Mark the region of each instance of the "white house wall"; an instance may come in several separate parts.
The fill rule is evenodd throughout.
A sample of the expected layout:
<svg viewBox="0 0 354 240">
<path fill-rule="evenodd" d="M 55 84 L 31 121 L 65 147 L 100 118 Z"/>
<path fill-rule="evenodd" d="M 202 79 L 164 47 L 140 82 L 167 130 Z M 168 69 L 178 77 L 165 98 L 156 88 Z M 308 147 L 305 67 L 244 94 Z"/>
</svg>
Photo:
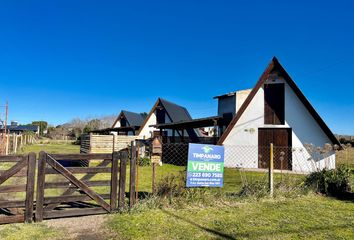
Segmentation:
<svg viewBox="0 0 354 240">
<path fill-rule="evenodd" d="M 292 146 L 294 149 L 292 154 L 293 162 L 293 171 L 297 171 L 308 172 L 313 171 L 319 167 L 335 168 L 335 156 L 334 152 L 330 153 L 328 157 L 324 159 L 315 158 L 316 164 L 312 163 L 309 159 L 313 159 L 304 147 L 304 144 L 311 143 L 316 146 L 322 147 L 327 143 L 331 142 L 329 138 L 325 134 L 287 83 L 285 83 L 285 125 L 264 125 L 264 91 L 261 87 L 253 98 L 249 105 L 224 141 L 225 151 L 225 167 L 232 167 L 258 168 L 258 128 L 267 127 L 278 128 L 286 128 L 290 126 L 292 129 Z M 281 78 L 275 82 L 285 82 Z"/>
<path fill-rule="evenodd" d="M 152 137 L 154 131 L 158 131 L 160 130 L 154 127 L 150 127 L 150 125 L 156 125 L 157 123 L 156 115 L 156 111 L 151 114 L 151 115 L 143 128 L 140 133 L 139 136 L 140 139 L 147 139 Z M 166 113 L 165 115 L 165 123 L 171 123 L 171 121 L 168 115 Z M 172 135 L 172 130 L 167 130 L 168 137 Z"/>
</svg>

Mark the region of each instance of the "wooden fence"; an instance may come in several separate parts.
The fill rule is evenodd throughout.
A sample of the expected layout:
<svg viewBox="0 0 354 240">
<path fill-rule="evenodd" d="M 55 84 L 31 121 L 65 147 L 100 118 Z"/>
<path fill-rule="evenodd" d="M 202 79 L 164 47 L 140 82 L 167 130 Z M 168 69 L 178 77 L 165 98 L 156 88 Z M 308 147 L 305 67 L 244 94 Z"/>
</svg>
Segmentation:
<svg viewBox="0 0 354 240">
<path fill-rule="evenodd" d="M 4 164 L 0 171 L 0 224 L 20 222 L 31 222 L 33 214 L 33 205 L 35 174 L 36 156 L 33 152 L 31 154 L 23 156 L 0 156 L 0 163 Z"/>
<path fill-rule="evenodd" d="M 4 163 L 8 169 L 0 171 L 0 224 L 19 222 L 31 222 L 33 218 L 38 222 L 44 219 L 100 214 L 116 212 L 125 208 L 127 167 L 130 167 L 129 196 L 129 208 L 135 204 L 136 155 L 130 156 L 130 164 L 128 164 L 129 156 L 128 150 L 125 149 L 111 154 L 50 154 L 41 152 L 37 161 L 34 152 L 24 156 L 0 156 L 0 163 Z M 91 162 L 88 167 L 65 167 L 65 161 L 83 161 L 83 160 Z M 19 182 L 15 177 L 25 177 L 26 181 Z M 35 172 L 37 172 L 37 180 L 35 188 Z M 15 196 L 7 193 L 23 193 Z M 14 197 L 20 197 L 25 198 L 20 200 L 14 199 Z M 0 165 L 0 170 L 5 167 Z M 36 195 L 36 201 L 32 198 Z M 38 163 L 36 169 L 36 160 Z M 10 167 L 8 163 L 13 164 Z M 133 152 L 137 151 L 133 148 Z"/>
<path fill-rule="evenodd" d="M 34 136 L 25 134 L 2 134 L 4 133 L 0 134 L 0 154 L 2 153 L 3 155 L 16 154 L 21 148 L 22 147 L 26 145 L 36 143 L 36 140 Z"/>
<path fill-rule="evenodd" d="M 111 153 L 115 151 L 119 151 L 126 148 L 130 145 L 131 141 L 137 140 L 137 136 L 115 135 L 99 135 L 89 134 L 85 134 L 81 136 L 81 143 L 80 152 L 83 153 Z"/>
</svg>

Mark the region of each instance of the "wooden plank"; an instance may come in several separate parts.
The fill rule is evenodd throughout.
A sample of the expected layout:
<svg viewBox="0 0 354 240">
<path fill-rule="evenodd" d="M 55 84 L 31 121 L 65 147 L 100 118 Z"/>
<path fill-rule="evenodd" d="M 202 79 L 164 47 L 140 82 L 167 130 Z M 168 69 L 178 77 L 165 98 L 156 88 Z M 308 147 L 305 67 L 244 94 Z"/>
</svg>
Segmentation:
<svg viewBox="0 0 354 240">
<path fill-rule="evenodd" d="M 44 200 L 44 204 L 65 203 L 80 201 L 89 201 L 93 199 L 87 195 L 60 195 L 62 196 L 49 197 L 45 197 Z M 100 196 L 104 199 L 110 199 L 110 194 L 100 194 Z M 50 211 L 49 209 L 48 211 Z"/>
<path fill-rule="evenodd" d="M 74 174 L 81 173 L 109 173 L 111 172 L 111 168 L 109 167 L 67 167 L 64 169 L 67 169 L 70 173 Z M 59 172 L 52 168 L 46 168 L 45 173 L 48 174 L 60 174 Z"/>
<path fill-rule="evenodd" d="M 112 155 L 112 160 L 111 179 L 111 188 L 110 195 L 111 193 L 110 204 L 110 209 L 111 211 L 115 211 L 117 208 L 117 204 L 118 186 L 118 173 L 119 167 L 118 163 L 120 155 L 119 152 L 114 152 Z"/>
<path fill-rule="evenodd" d="M 79 160 L 93 160 L 108 159 L 112 159 L 112 154 L 50 154 L 51 157 L 57 160 L 68 160 L 72 161 Z"/>
<path fill-rule="evenodd" d="M 24 184 L 20 184 L 22 185 L 8 185 L 0 186 L 0 193 L 5 193 L 18 192 L 22 192 L 26 191 L 26 185 Z"/>
<path fill-rule="evenodd" d="M 78 187 L 89 196 L 98 204 L 105 209 L 105 210 L 110 211 L 110 206 L 95 192 L 91 189 L 83 182 L 77 178 L 64 167 L 49 155 L 47 155 L 47 163 L 62 174 L 63 176 L 69 180 L 75 185 Z"/>
<path fill-rule="evenodd" d="M 136 200 L 135 196 L 136 184 L 136 157 L 137 159 L 136 152 L 136 143 L 134 140 L 131 145 L 131 150 L 130 169 L 130 178 L 129 201 L 129 205 L 131 209 L 135 204 Z"/>
<path fill-rule="evenodd" d="M 13 175 L 10 177 L 27 177 L 27 166 L 26 166 L 22 169 L 21 169 Z M 8 170 L 0 170 L 0 176 L 1 176 Z"/>
<path fill-rule="evenodd" d="M 43 214 L 44 194 L 44 190 L 45 176 L 46 158 L 47 154 L 43 151 L 39 153 L 38 167 L 37 184 L 37 191 L 36 196 L 37 194 L 36 202 L 35 222 L 41 222 L 43 219 Z"/>
<path fill-rule="evenodd" d="M 17 162 L 21 161 L 23 156 L 0 156 L 0 162 Z"/>
<path fill-rule="evenodd" d="M 79 216 L 93 215 L 100 214 L 104 214 L 108 212 L 101 208 L 85 208 L 83 209 L 68 210 L 52 211 L 48 211 L 44 212 L 44 218 L 47 219 L 66 217 Z"/>
<path fill-rule="evenodd" d="M 85 181 L 84 182 L 89 180 L 97 174 L 95 173 L 89 173 L 87 174 L 81 178 L 81 181 Z M 97 167 L 102 167 L 107 166 L 110 162 L 111 164 L 111 160 L 105 160 L 101 162 L 100 162 Z M 71 189 L 67 189 L 62 195 L 69 195 L 75 192 L 76 190 L 77 189 L 69 188 Z M 59 204 L 50 204 L 45 207 L 46 212 L 47 211 L 52 210 Z"/>
<path fill-rule="evenodd" d="M 28 156 L 28 171 L 27 182 L 26 197 L 25 218 L 25 222 L 30 223 L 32 222 L 33 218 L 34 199 L 35 183 L 35 178 L 36 158 L 36 154 L 32 152 Z"/>
<path fill-rule="evenodd" d="M 128 156 L 128 152 L 126 151 L 122 151 L 121 154 L 120 161 L 119 184 L 118 203 L 118 207 L 120 210 L 124 209 L 125 205 L 125 192 L 126 178 L 127 162 Z"/>
<path fill-rule="evenodd" d="M 45 189 L 60 188 L 72 188 L 77 189 L 77 187 L 71 183 L 69 182 L 47 182 L 44 187 Z M 103 186 L 110 186 L 111 182 L 110 180 L 101 180 L 97 181 L 83 181 L 86 185 L 90 187 Z"/>
<path fill-rule="evenodd" d="M 0 224 L 18 223 L 24 222 L 24 216 L 22 215 L 14 215 L 10 216 L 1 216 L 0 219 Z"/>
<path fill-rule="evenodd" d="M 0 185 L 6 181 L 8 179 L 14 175 L 20 170 L 26 166 L 27 165 L 27 161 L 25 160 L 21 160 L 21 161 L 17 163 L 9 169 L 4 171 L 0 176 Z"/>
<path fill-rule="evenodd" d="M 2 200 L 4 201 L 0 201 L 0 208 L 12 208 L 21 207 L 25 207 L 25 201 L 23 200 L 15 200 L 11 201 L 7 200 Z"/>
</svg>

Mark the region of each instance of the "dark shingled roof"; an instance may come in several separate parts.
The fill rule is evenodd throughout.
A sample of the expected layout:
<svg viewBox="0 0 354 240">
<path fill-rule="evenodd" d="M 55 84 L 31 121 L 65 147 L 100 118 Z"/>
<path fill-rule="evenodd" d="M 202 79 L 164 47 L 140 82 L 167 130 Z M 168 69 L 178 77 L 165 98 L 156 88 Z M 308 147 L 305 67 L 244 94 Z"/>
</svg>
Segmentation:
<svg viewBox="0 0 354 240">
<path fill-rule="evenodd" d="M 145 119 L 141 114 L 128 111 L 124 110 L 122 110 L 122 112 L 124 115 L 130 127 L 131 126 L 141 126 L 143 123 Z"/>
<path fill-rule="evenodd" d="M 178 122 L 192 120 L 192 118 L 189 113 L 187 109 L 184 107 L 180 106 L 176 104 L 160 98 L 160 101 L 167 113 L 171 119 L 171 121 L 175 123 Z"/>
</svg>

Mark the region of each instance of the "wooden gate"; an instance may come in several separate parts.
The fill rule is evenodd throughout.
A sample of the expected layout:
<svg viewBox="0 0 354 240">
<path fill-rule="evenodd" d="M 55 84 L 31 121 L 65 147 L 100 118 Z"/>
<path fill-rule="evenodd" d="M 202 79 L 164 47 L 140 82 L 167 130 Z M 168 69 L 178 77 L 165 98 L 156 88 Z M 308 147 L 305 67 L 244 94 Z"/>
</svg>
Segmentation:
<svg viewBox="0 0 354 240">
<path fill-rule="evenodd" d="M 108 154 L 48 154 L 44 152 L 40 152 L 38 163 L 37 193 L 35 213 L 35 221 L 42 221 L 43 219 L 108 213 L 113 212 L 124 206 L 125 188 L 126 169 L 128 154 L 124 151 Z M 63 161 L 89 161 L 88 167 L 64 167 Z M 119 176 L 119 185 L 118 182 L 118 171 L 120 171 Z M 121 167 L 118 166 L 120 160 Z"/>
<path fill-rule="evenodd" d="M 33 216 L 33 206 L 36 160 L 36 156 L 33 152 L 28 155 L 22 156 L 0 156 L 0 224 L 22 222 L 32 222 Z"/>
</svg>

